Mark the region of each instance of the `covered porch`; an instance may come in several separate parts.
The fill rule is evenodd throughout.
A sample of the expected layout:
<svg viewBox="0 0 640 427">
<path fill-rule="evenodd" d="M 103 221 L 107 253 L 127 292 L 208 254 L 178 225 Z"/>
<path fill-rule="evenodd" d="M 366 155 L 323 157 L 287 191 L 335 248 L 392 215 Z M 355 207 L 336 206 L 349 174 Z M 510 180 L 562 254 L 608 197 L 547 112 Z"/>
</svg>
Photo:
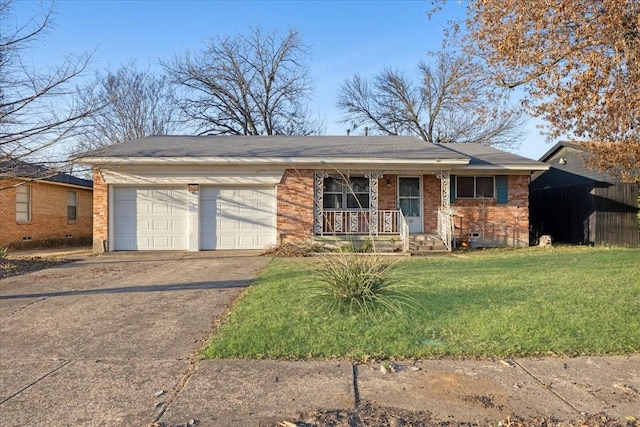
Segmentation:
<svg viewBox="0 0 640 427">
<path fill-rule="evenodd" d="M 447 250 L 451 250 L 453 241 L 453 219 L 449 205 L 450 197 L 450 175 L 448 171 L 439 171 L 428 174 L 387 171 L 353 171 L 345 172 L 316 170 L 314 174 L 314 233 L 317 239 L 359 239 L 366 238 L 378 241 L 397 241 L 399 250 L 409 251 L 412 241 L 426 241 L 428 235 L 437 236 Z"/>
</svg>

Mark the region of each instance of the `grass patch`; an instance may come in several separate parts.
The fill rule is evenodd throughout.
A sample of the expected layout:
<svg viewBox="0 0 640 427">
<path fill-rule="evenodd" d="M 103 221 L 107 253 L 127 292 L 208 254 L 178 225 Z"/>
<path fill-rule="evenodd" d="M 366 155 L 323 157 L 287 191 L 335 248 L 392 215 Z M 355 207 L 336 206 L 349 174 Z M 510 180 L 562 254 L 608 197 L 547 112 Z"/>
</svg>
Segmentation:
<svg viewBox="0 0 640 427">
<path fill-rule="evenodd" d="M 405 292 L 420 305 L 405 316 L 389 314 L 378 320 L 345 313 L 329 313 L 321 310 L 307 294 L 315 259 L 274 259 L 269 266 L 249 288 L 227 318 L 204 352 L 206 357 L 257 358 L 347 358 L 355 360 L 421 358 L 448 356 L 497 356 L 609 354 L 640 353 L 640 250 L 577 247 L 546 249 L 501 250 L 470 253 L 462 257 L 442 257 L 411 259 L 401 262 L 403 274 L 412 278 L 413 286 Z"/>
</svg>

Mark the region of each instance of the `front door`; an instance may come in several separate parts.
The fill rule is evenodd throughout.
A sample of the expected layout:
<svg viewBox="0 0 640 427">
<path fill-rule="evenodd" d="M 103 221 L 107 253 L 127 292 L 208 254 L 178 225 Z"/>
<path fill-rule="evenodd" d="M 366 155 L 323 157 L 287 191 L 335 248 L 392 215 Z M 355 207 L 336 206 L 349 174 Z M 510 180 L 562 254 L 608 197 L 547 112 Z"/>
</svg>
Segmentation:
<svg viewBox="0 0 640 427">
<path fill-rule="evenodd" d="M 421 178 L 417 177 L 399 177 L 398 182 L 398 204 L 408 224 L 410 233 L 423 233 L 421 183 Z"/>
</svg>

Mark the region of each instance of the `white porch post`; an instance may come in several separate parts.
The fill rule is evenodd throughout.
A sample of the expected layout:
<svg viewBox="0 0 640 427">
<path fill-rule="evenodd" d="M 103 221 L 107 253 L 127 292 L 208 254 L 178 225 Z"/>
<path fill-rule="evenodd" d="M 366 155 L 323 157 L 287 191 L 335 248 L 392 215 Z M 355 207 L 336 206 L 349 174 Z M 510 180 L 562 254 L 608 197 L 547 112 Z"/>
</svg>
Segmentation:
<svg viewBox="0 0 640 427">
<path fill-rule="evenodd" d="M 319 170 L 314 171 L 314 229 L 316 235 L 323 235 L 323 200 L 324 180 L 328 175 L 325 171 Z"/>
<path fill-rule="evenodd" d="M 450 210 L 450 171 L 440 171 L 436 173 L 436 177 L 441 180 L 441 206 L 443 210 L 448 214 Z"/>
<path fill-rule="evenodd" d="M 369 189 L 370 199 L 369 203 L 370 219 L 370 233 L 377 235 L 378 233 L 378 203 L 379 191 L 378 180 L 384 175 L 380 172 L 376 172 L 372 171 L 366 175 L 369 179 Z"/>
<path fill-rule="evenodd" d="M 436 177 L 440 179 L 441 183 L 441 207 L 438 213 L 438 232 L 448 250 L 452 249 L 454 238 L 454 234 L 451 208 L 450 201 L 451 190 L 450 175 L 450 171 L 440 171 L 436 173 Z"/>
</svg>

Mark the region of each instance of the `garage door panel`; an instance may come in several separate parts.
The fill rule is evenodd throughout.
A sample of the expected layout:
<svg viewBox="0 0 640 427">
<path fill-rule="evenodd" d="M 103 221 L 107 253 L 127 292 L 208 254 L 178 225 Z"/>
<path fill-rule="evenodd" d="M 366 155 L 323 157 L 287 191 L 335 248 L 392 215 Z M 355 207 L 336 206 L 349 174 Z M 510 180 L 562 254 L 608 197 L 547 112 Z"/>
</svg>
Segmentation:
<svg viewBox="0 0 640 427">
<path fill-rule="evenodd" d="M 168 206 L 164 204 L 155 203 L 153 204 L 152 205 L 152 212 L 155 214 L 168 214 L 169 212 L 169 206 Z"/>
<path fill-rule="evenodd" d="M 217 231 L 223 231 L 227 230 L 232 231 L 236 229 L 236 221 L 232 219 L 228 219 L 220 218 L 218 221 Z"/>
<path fill-rule="evenodd" d="M 114 250 L 177 250 L 188 249 L 187 230 L 186 190 L 178 188 L 145 188 L 115 187 L 114 192 Z"/>
<path fill-rule="evenodd" d="M 244 221 L 240 220 L 237 225 L 238 229 L 242 231 L 243 230 L 255 230 L 259 228 L 258 224 L 254 221 Z"/>
<path fill-rule="evenodd" d="M 170 230 L 169 224 L 169 220 L 154 220 L 153 223 L 153 229 L 154 231 L 165 232 Z"/>
<path fill-rule="evenodd" d="M 202 249 L 261 249 L 275 242 L 276 213 L 275 188 L 222 188 L 206 187 L 201 190 L 200 209 L 201 215 L 200 224 Z"/>
<path fill-rule="evenodd" d="M 135 232 L 136 230 L 141 231 L 148 231 L 153 230 L 151 226 L 150 221 L 146 220 L 140 220 L 136 222 L 136 227 L 134 227 L 130 228 L 131 232 Z"/>
</svg>

